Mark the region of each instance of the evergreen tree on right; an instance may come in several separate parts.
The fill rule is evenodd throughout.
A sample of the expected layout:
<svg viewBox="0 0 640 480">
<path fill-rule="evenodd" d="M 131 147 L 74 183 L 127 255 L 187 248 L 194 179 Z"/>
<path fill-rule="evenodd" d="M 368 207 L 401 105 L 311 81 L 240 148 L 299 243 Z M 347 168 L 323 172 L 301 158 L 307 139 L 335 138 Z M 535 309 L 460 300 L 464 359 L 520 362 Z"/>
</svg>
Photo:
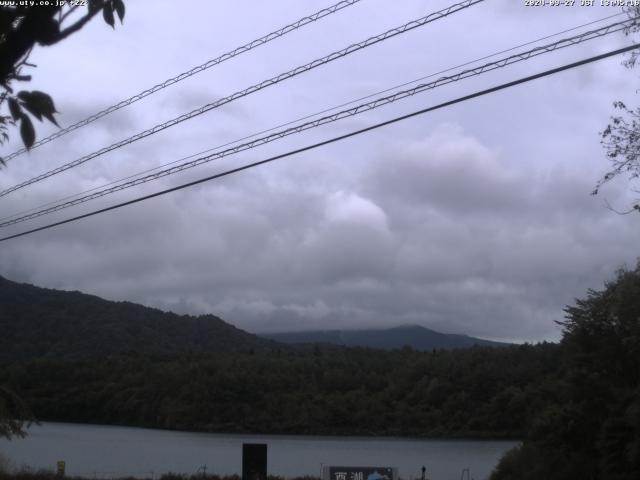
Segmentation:
<svg viewBox="0 0 640 480">
<path fill-rule="evenodd" d="M 559 323 L 563 326 L 562 349 L 562 364 L 555 381 L 556 401 L 539 414 L 533 422 L 522 445 L 507 453 L 491 476 L 492 480 L 562 479 L 633 480 L 640 478 L 640 261 L 634 270 L 624 269 L 618 271 L 614 280 L 606 284 L 602 291 L 590 290 L 585 298 L 566 308 L 566 320 Z"/>
</svg>

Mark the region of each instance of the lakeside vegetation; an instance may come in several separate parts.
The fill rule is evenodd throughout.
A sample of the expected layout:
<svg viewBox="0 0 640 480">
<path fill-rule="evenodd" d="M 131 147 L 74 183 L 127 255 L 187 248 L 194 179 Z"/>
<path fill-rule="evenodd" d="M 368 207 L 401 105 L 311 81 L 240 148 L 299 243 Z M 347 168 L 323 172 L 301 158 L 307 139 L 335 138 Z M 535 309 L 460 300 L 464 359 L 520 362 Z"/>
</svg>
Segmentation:
<svg viewBox="0 0 640 480">
<path fill-rule="evenodd" d="M 166 473 L 157 476 L 144 478 L 138 477 L 105 475 L 110 480 L 241 480 L 241 475 L 226 475 L 222 476 L 214 474 L 199 473 L 190 475 L 184 474 Z M 54 472 L 49 470 L 42 470 L 34 471 L 22 469 L 22 470 L 11 471 L 0 469 L 0 480 L 60 480 L 61 477 Z M 287 480 L 320 480 L 320 477 L 308 476 L 294 477 L 287 478 Z M 65 480 L 87 480 L 87 477 L 75 476 L 64 476 Z M 285 480 L 284 477 L 273 475 L 267 475 L 267 480 Z M 90 476 L 92 480 L 104 477 L 96 476 Z"/>
<path fill-rule="evenodd" d="M 144 354 L 117 355 L 104 358 L 16 360 L 0 363 L 0 383 L 10 384 L 31 407 L 36 417 L 41 420 L 135 426 L 209 432 L 416 436 L 435 437 L 521 438 L 534 412 L 547 405 L 554 392 L 553 378 L 562 360 L 560 350 L 555 343 L 498 348 L 478 347 L 466 350 L 418 352 L 408 348 L 391 352 L 363 348 L 343 349 L 317 348 L 311 351 L 225 352 L 156 356 Z"/>
</svg>

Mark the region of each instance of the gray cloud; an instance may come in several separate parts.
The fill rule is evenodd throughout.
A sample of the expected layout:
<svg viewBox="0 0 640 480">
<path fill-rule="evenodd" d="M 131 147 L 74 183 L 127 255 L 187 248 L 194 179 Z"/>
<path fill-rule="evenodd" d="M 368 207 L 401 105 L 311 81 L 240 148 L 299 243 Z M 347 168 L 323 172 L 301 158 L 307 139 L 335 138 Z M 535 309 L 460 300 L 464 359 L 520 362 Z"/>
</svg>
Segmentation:
<svg viewBox="0 0 640 480">
<path fill-rule="evenodd" d="M 605 281 L 619 265 L 635 262 L 639 240 L 636 217 L 615 215 L 589 193 L 606 165 L 596 134 L 606 122 L 613 98 L 634 95 L 629 75 L 615 61 L 461 105 L 248 172 L 4 244 L 0 250 L 0 275 L 49 287 L 81 290 L 117 300 L 128 300 L 186 313 L 214 313 L 251 332 L 319 328 L 352 328 L 417 323 L 446 332 L 466 333 L 483 337 L 522 340 L 556 339 L 563 306 Z M 3 215 L 106 182 L 329 106 L 519 42 L 522 26 L 544 25 L 531 38 L 611 13 L 580 10 L 578 19 L 515 7 L 504 0 L 412 34 L 264 92 L 98 159 L 78 170 L 2 200 Z M 56 100 L 68 122 L 224 51 L 269 30 L 255 26 L 276 25 L 325 5 L 288 2 L 278 6 L 253 4 L 250 10 L 230 2 L 209 16 L 205 2 L 189 26 L 174 22 L 178 6 L 168 1 L 152 15 L 132 5 L 126 16 L 133 22 L 114 34 L 96 22 L 77 39 L 38 55 L 43 84 L 58 85 Z M 426 12 L 422 2 L 409 2 L 394 10 L 385 2 L 371 0 L 294 36 L 294 40 L 232 62 L 154 97 L 11 163 L 0 175 L 4 186 L 71 159 L 224 94 Z M 304 145 L 459 95 L 570 58 L 564 54 L 548 61 L 413 98 L 403 103 L 290 139 L 173 178 L 60 214 L 58 219 Z M 102 45 L 99 75 L 91 70 L 99 60 L 91 60 L 67 83 L 56 84 L 66 73 L 57 63 L 93 52 L 85 39 Z M 612 203 L 623 206 L 632 196 L 626 182 L 615 182 L 603 192 Z M 164 64 L 141 54 L 152 47 L 163 53 Z M 220 34 L 214 39 L 204 33 L 207 20 L 215 22 Z M 106 93 L 99 95 L 77 90 L 76 80 Z M 167 34 L 149 37 L 161 25 Z M 584 47 L 575 57 L 588 53 L 595 47 Z M 619 38 L 598 45 L 614 46 Z"/>
</svg>

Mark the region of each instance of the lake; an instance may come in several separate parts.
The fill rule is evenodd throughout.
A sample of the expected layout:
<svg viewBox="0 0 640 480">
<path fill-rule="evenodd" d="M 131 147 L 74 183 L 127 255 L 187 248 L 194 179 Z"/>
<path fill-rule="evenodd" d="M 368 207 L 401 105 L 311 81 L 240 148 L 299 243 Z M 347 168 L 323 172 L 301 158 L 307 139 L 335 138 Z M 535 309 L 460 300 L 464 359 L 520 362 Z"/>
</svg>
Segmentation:
<svg viewBox="0 0 640 480">
<path fill-rule="evenodd" d="M 30 428 L 27 438 L 10 440 L 0 439 L 0 453 L 11 460 L 15 466 L 54 469 L 58 460 L 65 460 L 67 474 L 102 478 L 123 475 L 154 477 L 166 472 L 195 473 L 205 465 L 209 473 L 228 474 L 241 473 L 242 443 L 266 443 L 268 447 L 268 473 L 288 477 L 308 475 L 320 476 L 321 465 L 388 466 L 397 467 L 399 476 L 406 480 L 419 479 L 421 466 L 426 465 L 428 478 L 435 480 L 460 480 L 463 468 L 470 468 L 470 479 L 481 480 L 487 478 L 503 453 L 518 443 L 509 441 L 434 440 L 372 437 L 331 437 L 272 435 L 212 434 L 136 428 L 56 423 L 47 422 Z"/>
</svg>

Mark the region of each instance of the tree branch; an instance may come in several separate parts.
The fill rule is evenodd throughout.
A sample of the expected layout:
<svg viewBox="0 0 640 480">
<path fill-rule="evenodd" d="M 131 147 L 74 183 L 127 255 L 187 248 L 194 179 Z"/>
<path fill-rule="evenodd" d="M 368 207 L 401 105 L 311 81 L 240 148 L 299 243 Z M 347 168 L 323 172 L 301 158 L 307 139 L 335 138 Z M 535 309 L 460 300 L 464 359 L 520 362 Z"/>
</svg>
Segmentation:
<svg viewBox="0 0 640 480">
<path fill-rule="evenodd" d="M 101 10 L 97 8 L 92 11 L 90 9 L 87 14 L 76 22 L 60 32 L 55 38 L 55 43 L 78 31 Z"/>
<path fill-rule="evenodd" d="M 4 40 L 0 45 L 0 83 L 6 83 L 11 72 L 15 71 L 15 66 L 30 50 L 34 46 L 36 42 L 41 43 L 43 38 L 48 34 L 51 34 L 51 27 L 57 25 L 54 17 L 58 9 L 51 7 L 39 7 L 31 9 L 21 16 L 22 20 L 16 30 L 8 32 Z"/>
<path fill-rule="evenodd" d="M 59 25 L 61 25 L 64 20 L 78 8 L 79 8 L 79 5 L 75 5 L 71 7 L 70 7 L 68 11 L 63 14 L 61 14 L 59 21 Z M 62 12 L 62 11 L 63 10 L 59 11 Z"/>
<path fill-rule="evenodd" d="M 619 215 L 627 215 L 631 213 L 636 209 L 633 206 L 631 209 L 624 211 L 619 211 L 613 208 L 610 204 L 606 198 L 604 200 L 606 208 L 609 210 L 614 212 Z"/>
</svg>

